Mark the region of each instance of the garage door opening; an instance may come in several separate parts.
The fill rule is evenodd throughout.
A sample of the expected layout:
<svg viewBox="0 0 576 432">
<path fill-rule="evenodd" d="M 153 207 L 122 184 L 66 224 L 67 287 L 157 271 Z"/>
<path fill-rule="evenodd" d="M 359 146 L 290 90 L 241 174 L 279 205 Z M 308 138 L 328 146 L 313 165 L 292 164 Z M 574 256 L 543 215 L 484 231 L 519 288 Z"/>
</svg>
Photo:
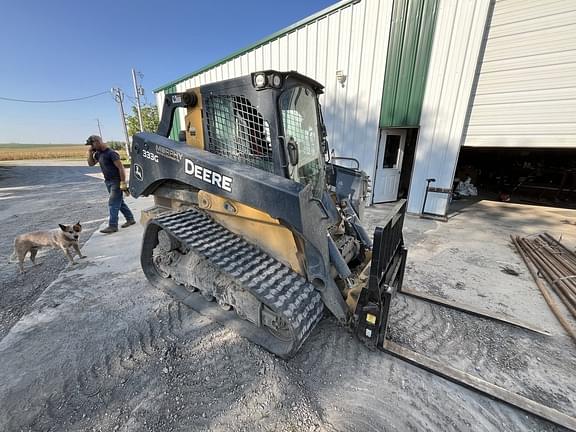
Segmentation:
<svg viewBox="0 0 576 432">
<path fill-rule="evenodd" d="M 455 192 L 454 199 L 460 198 L 464 200 L 487 199 L 509 202 L 541 205 L 576 209 L 576 149 L 492 148 L 482 148 L 462 147 L 455 175 Z M 458 187 L 458 181 L 470 181 L 473 188 Z M 467 196 L 466 190 L 474 192 L 474 188 L 478 191 L 477 197 Z M 464 196 L 459 196 L 458 191 L 462 191 Z"/>
</svg>

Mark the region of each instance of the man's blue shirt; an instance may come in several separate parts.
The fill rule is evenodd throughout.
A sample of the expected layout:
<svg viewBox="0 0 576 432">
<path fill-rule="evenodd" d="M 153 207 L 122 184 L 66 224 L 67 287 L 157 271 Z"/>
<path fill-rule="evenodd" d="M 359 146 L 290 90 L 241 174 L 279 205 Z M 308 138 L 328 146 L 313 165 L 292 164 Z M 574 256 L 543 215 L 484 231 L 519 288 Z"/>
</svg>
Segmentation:
<svg viewBox="0 0 576 432">
<path fill-rule="evenodd" d="M 102 151 L 98 151 L 94 153 L 94 158 L 100 165 L 105 180 L 109 180 L 120 181 L 120 176 L 118 168 L 114 165 L 114 161 L 120 160 L 119 154 L 115 151 L 109 148 L 105 149 L 107 150 Z"/>
</svg>

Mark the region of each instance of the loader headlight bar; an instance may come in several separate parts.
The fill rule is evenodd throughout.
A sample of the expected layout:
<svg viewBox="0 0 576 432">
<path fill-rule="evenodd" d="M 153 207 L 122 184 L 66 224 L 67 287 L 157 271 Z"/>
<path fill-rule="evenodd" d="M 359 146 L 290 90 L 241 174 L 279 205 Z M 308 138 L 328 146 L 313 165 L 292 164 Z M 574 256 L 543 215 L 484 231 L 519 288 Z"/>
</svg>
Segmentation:
<svg viewBox="0 0 576 432">
<path fill-rule="evenodd" d="M 266 86 L 267 82 L 266 75 L 262 73 L 258 73 L 260 74 L 256 74 L 254 79 L 254 83 L 257 88 L 263 88 Z"/>
<path fill-rule="evenodd" d="M 283 83 L 283 79 L 281 74 L 275 73 L 270 73 L 273 71 L 268 71 L 264 72 L 257 72 L 252 75 L 253 79 L 253 84 L 255 88 L 259 90 L 272 87 L 275 88 L 281 88 Z"/>
<path fill-rule="evenodd" d="M 280 88 L 282 85 L 282 78 L 280 75 L 276 74 L 274 74 L 272 78 L 272 83 L 273 87 L 278 88 Z"/>
<path fill-rule="evenodd" d="M 173 105 L 178 105 L 182 104 L 187 107 L 194 107 L 197 103 L 198 100 L 196 95 L 192 92 L 187 92 L 183 93 L 178 93 L 170 95 L 171 96 L 170 101 Z"/>
</svg>

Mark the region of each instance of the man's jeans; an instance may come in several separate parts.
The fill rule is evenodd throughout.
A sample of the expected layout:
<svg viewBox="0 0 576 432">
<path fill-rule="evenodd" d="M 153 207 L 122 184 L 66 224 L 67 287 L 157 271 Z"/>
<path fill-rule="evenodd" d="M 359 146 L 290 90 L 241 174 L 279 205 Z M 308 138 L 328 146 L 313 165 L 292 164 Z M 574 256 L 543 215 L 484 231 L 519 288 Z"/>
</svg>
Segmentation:
<svg viewBox="0 0 576 432">
<path fill-rule="evenodd" d="M 118 214 L 120 210 L 127 221 L 134 221 L 134 217 L 132 213 L 128 207 L 125 203 L 123 199 L 123 193 L 120 189 L 120 182 L 113 180 L 106 180 L 105 182 L 107 189 L 109 193 L 109 226 L 114 227 L 118 227 Z"/>
</svg>

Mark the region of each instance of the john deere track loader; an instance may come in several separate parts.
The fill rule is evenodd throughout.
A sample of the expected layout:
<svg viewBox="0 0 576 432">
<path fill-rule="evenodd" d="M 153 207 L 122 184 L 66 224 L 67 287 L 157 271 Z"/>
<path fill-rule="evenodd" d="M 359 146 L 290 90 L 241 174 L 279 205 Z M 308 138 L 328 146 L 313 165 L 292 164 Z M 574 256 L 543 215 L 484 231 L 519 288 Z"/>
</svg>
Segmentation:
<svg viewBox="0 0 576 432">
<path fill-rule="evenodd" d="M 338 165 L 339 160 L 330 160 L 326 134 L 318 99 L 324 88 L 318 83 L 295 72 L 265 71 L 165 96 L 158 133 L 138 133 L 133 139 L 130 190 L 133 196 L 155 195 L 155 207 L 148 211 L 141 258 L 142 267 L 149 281 L 199 311 L 233 328 L 242 335 L 285 359 L 295 354 L 327 309 L 344 325 L 351 326 L 360 339 L 373 346 L 381 345 L 385 338 L 391 296 L 402 283 L 406 253 L 401 235 L 405 207 L 402 202 L 371 238 L 360 223 L 370 183 L 367 175 L 358 169 Z M 176 108 L 185 108 L 185 133 L 176 141 L 168 139 Z"/>
<path fill-rule="evenodd" d="M 402 201 L 389 213 L 371 239 L 361 223 L 369 183 L 367 175 L 356 167 L 340 166 L 355 163 L 353 159 L 329 157 L 326 133 L 318 100 L 323 89 L 320 84 L 295 72 L 265 71 L 165 96 L 158 133 L 139 133 L 133 137 L 130 191 L 134 197 L 154 195 L 155 206 L 144 213 L 146 224 L 141 253 L 142 269 L 151 283 L 187 305 L 227 326 L 279 356 L 287 358 L 295 354 L 327 310 L 345 326 L 350 326 L 361 341 L 436 374 L 572 430 L 576 430 L 576 419 L 551 408 L 387 340 L 386 333 L 392 296 L 400 293 L 477 316 L 502 322 L 538 333 L 542 331 L 528 324 L 492 313 L 482 313 L 445 300 L 401 289 L 406 258 L 402 234 L 405 206 Z M 176 141 L 169 138 L 176 108 L 186 109 L 185 132 Z"/>
</svg>

